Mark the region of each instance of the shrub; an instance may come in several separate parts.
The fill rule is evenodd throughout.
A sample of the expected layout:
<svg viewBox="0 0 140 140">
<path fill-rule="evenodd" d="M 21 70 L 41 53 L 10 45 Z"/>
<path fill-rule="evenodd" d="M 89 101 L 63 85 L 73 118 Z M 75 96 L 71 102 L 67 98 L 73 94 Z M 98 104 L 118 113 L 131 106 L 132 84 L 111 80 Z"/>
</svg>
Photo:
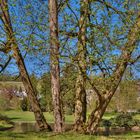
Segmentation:
<svg viewBox="0 0 140 140">
<path fill-rule="evenodd" d="M 102 119 L 102 121 L 101 121 L 99 126 L 104 127 L 110 127 L 112 124 L 113 123 L 109 120 Z"/>
<path fill-rule="evenodd" d="M 115 117 L 116 118 L 111 118 L 110 120 L 112 124 L 112 126 L 116 126 L 125 127 L 127 129 L 131 128 L 133 126 L 137 125 L 137 122 L 133 119 L 132 114 L 128 113 L 125 113 L 121 114 Z"/>
<path fill-rule="evenodd" d="M 28 102 L 27 98 L 25 98 L 21 101 L 21 105 L 20 106 L 23 111 L 27 111 L 28 109 Z"/>
</svg>

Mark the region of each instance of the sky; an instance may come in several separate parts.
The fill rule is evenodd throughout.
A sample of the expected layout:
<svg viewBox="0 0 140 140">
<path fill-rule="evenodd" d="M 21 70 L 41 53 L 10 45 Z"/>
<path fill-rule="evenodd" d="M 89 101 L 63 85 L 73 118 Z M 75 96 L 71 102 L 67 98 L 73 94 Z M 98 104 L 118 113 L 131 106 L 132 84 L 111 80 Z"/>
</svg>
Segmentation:
<svg viewBox="0 0 140 140">
<path fill-rule="evenodd" d="M 10 12 L 13 28 L 15 32 L 19 47 L 22 53 L 23 57 L 26 55 L 25 60 L 24 60 L 28 71 L 30 74 L 34 73 L 38 76 L 40 76 L 44 73 L 49 71 L 50 70 L 49 65 L 49 28 L 48 19 L 47 2 L 49 2 L 44 0 L 37 1 L 39 0 L 18 0 L 18 5 L 16 0 L 13 3 L 13 0 L 11 0 L 9 4 L 10 6 Z M 67 8 L 65 9 L 64 10 L 62 6 L 62 12 L 59 13 L 59 28 L 68 31 L 78 31 L 78 28 L 75 28 L 76 19 L 72 12 L 72 10 L 74 11 L 78 18 L 80 16 L 79 11 L 79 2 L 76 0 L 71 0 L 71 9 Z M 96 4 L 91 6 L 91 9 L 96 9 L 98 10 L 93 10 L 93 16 L 91 16 L 92 23 L 97 25 L 99 24 L 103 25 L 103 17 L 109 13 L 108 9 L 102 5 L 98 3 Z M 112 39 L 116 38 L 118 37 L 113 36 L 115 27 L 118 27 L 118 33 L 121 29 L 122 22 L 120 22 L 119 17 L 115 13 L 104 23 L 104 27 L 109 28 L 109 35 L 110 35 Z M 70 51 L 74 56 L 76 52 L 77 39 L 69 39 L 69 40 L 66 46 L 69 50 L 66 51 L 62 50 L 62 54 L 67 56 Z M 99 51 L 104 45 L 107 48 L 106 46 L 109 46 L 105 39 L 102 38 L 99 42 L 97 39 L 103 35 L 99 35 L 94 37 L 97 41 L 96 40 L 96 44 L 99 48 Z M 13 74 L 17 74 L 18 73 L 18 69 L 16 65 L 14 60 L 12 60 L 12 63 L 8 66 L 6 70 Z M 124 8 L 118 4 L 115 3 L 115 1 L 108 0 L 108 2 L 112 3 L 113 6 L 122 11 L 124 11 Z M 117 48 L 113 50 L 112 49 L 111 55 L 115 55 L 120 54 L 119 50 Z M 135 69 L 134 72 L 136 76 L 140 78 L 140 71 Z M 106 55 L 106 62 L 109 66 L 109 62 L 107 62 L 107 58 L 109 54 L 109 52 L 105 51 L 107 52 L 102 52 L 102 54 Z M 65 58 L 60 60 L 62 62 L 61 66 L 63 66 L 65 61 L 70 61 Z M 65 36 L 59 36 L 60 40 L 65 40 Z M 139 1 L 137 0 L 136 1 L 132 3 L 135 4 L 131 7 L 135 7 L 137 8 L 135 3 Z M 1 34 L 0 39 L 0 40 L 4 40 L 4 38 Z M 96 57 L 96 54 L 91 51 L 90 53 Z M 61 46 L 63 46 L 64 41 L 62 41 Z M 66 22 L 65 25 L 61 24 L 65 22 Z M 121 31 L 119 36 L 120 38 L 121 36 Z M 127 8 L 131 9 L 133 8 L 129 7 Z M 121 1 L 119 2 L 125 2 L 123 1 L 119 0 Z M 91 35 L 92 30 L 91 32 L 89 32 Z M 129 1 L 131 4 L 131 0 Z M 136 68 L 139 66 L 135 66 Z M 112 12 L 111 9 L 110 12 Z M 93 31 L 96 32 L 98 31 Z M 27 51 L 27 56 L 26 54 Z M 98 60 L 98 55 L 97 58 Z"/>
</svg>

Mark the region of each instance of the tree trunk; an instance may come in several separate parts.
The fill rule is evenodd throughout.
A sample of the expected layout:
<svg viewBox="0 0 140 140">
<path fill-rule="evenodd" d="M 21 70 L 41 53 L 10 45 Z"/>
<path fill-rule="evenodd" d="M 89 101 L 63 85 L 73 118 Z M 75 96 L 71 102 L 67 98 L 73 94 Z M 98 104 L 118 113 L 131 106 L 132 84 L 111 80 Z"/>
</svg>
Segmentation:
<svg viewBox="0 0 140 140">
<path fill-rule="evenodd" d="M 74 127 L 75 131 L 81 131 L 83 129 L 84 125 L 84 124 L 86 121 L 86 113 L 87 109 L 86 96 L 85 86 L 85 82 L 82 75 L 79 75 L 77 79 L 76 86 L 76 97 L 75 112 L 75 125 Z"/>
<path fill-rule="evenodd" d="M 86 51 L 86 31 L 88 11 L 88 0 L 81 0 L 80 3 L 81 6 L 80 11 L 81 16 L 80 17 L 79 26 L 78 43 L 78 75 L 76 83 L 76 94 L 75 111 L 75 123 L 74 127 L 75 131 L 81 131 L 83 128 L 86 121 L 87 104 L 86 101 L 86 92 L 85 88 L 86 84 Z"/>
<path fill-rule="evenodd" d="M 99 103 L 95 109 L 90 115 L 87 122 L 87 126 L 85 131 L 87 132 L 85 133 L 95 134 L 97 130 L 99 124 L 106 109 L 111 99 L 111 95 L 108 99 L 109 100 L 107 100 L 103 98 L 102 99 Z"/>
<path fill-rule="evenodd" d="M 88 120 L 87 125 L 86 132 L 89 133 L 95 133 L 99 124 L 100 121 L 109 103 L 115 92 L 116 91 L 119 84 L 120 83 L 124 73 L 127 67 L 128 63 L 131 59 L 131 55 L 132 55 L 134 48 L 135 50 L 135 45 L 138 39 L 140 31 L 140 12 L 137 19 L 135 23 L 134 24 L 131 28 L 128 34 L 127 38 L 128 40 L 124 46 L 124 48 L 120 57 L 117 64 L 116 63 L 116 67 L 112 75 L 111 75 L 109 83 L 104 83 L 106 86 L 106 92 L 104 92 L 101 94 L 106 93 L 102 97 L 97 108 L 93 111 L 92 112 Z"/>
<path fill-rule="evenodd" d="M 49 0 L 49 13 L 50 31 L 50 58 L 51 76 L 51 88 L 52 92 L 53 106 L 55 122 L 54 125 L 54 131 L 57 132 L 62 132 L 63 130 L 63 123 L 62 108 L 61 103 L 60 86 L 60 76 L 59 59 L 59 48 L 58 31 L 58 21 L 57 0 Z"/>
<path fill-rule="evenodd" d="M 19 69 L 22 81 L 27 93 L 27 95 L 32 106 L 33 111 L 35 116 L 35 119 L 37 123 L 40 130 L 42 130 L 46 129 L 51 130 L 51 127 L 48 125 L 42 112 L 39 104 L 37 100 L 35 91 L 34 90 L 31 82 L 27 71 L 25 66 L 24 61 L 17 44 L 12 27 L 8 10 L 8 5 L 7 0 L 2 0 L 0 4 L 0 7 L 2 11 L 2 14 L 1 19 L 4 25 L 7 36 L 7 42 L 9 46 L 10 44 L 11 49 L 13 52 L 13 56 L 15 59 Z"/>
</svg>

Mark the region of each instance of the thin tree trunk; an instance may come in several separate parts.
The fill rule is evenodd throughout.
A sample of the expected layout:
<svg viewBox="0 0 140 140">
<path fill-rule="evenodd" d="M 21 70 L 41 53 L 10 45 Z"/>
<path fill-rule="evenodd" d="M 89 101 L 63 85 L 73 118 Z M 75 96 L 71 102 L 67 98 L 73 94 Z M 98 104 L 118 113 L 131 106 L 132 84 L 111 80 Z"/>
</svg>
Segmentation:
<svg viewBox="0 0 140 140">
<path fill-rule="evenodd" d="M 87 20 L 88 4 L 88 0 L 81 0 L 80 3 L 81 6 L 80 11 L 81 16 L 80 17 L 79 26 L 78 43 L 78 75 L 76 83 L 76 94 L 75 111 L 75 123 L 74 127 L 75 131 L 81 131 L 83 128 L 86 121 L 87 104 L 86 99 L 86 92 L 85 88 L 86 84 L 86 51 L 86 34 Z"/>
<path fill-rule="evenodd" d="M 51 88 L 52 92 L 53 106 L 55 122 L 54 125 L 54 131 L 57 132 L 62 132 L 63 130 L 63 122 L 62 109 L 61 102 L 60 87 L 60 76 L 59 59 L 59 48 L 58 31 L 58 21 L 57 0 L 49 0 L 49 13 L 50 31 L 50 57 L 51 75 Z"/>
<path fill-rule="evenodd" d="M 35 116 L 35 119 L 37 123 L 40 130 L 42 130 L 46 129 L 51 130 L 51 128 L 47 123 L 42 112 L 39 104 L 37 100 L 35 91 L 34 90 L 31 82 L 27 71 L 25 66 L 24 61 L 17 44 L 16 38 L 15 38 L 11 23 L 9 14 L 8 9 L 8 5 L 7 0 L 1 0 L 0 6 L 2 13 L 1 17 L 0 17 L 5 27 L 5 29 L 7 36 L 7 42 L 11 47 L 12 52 L 13 50 L 13 56 L 15 59 L 19 69 L 22 81 L 26 90 L 29 100 L 32 106 L 33 111 Z"/>
</svg>

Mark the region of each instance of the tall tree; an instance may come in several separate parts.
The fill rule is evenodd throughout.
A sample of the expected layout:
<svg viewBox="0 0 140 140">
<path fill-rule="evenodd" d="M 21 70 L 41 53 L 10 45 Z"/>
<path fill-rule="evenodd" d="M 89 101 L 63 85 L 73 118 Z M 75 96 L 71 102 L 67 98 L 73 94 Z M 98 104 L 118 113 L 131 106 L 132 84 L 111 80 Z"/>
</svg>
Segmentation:
<svg viewBox="0 0 140 140">
<path fill-rule="evenodd" d="M 49 13 L 50 31 L 50 58 L 51 76 L 51 87 L 53 103 L 54 117 L 55 120 L 54 125 L 54 131 L 57 132 L 62 132 L 63 130 L 63 125 L 62 108 L 61 102 L 60 87 L 60 76 L 59 59 L 59 47 L 58 30 L 58 1 L 56 0 L 49 0 Z"/>
<path fill-rule="evenodd" d="M 18 47 L 18 45 L 16 39 L 15 34 L 13 30 L 11 22 L 9 13 L 8 0 L 1 0 L 0 3 L 0 18 L 4 25 L 5 30 L 7 38 L 7 41 L 4 49 L 7 51 L 7 48 L 13 51 L 13 58 L 15 59 L 19 69 L 22 81 L 25 87 L 29 100 L 31 103 L 32 107 L 35 117 L 37 123 L 40 130 L 48 129 L 51 130 L 51 128 L 46 121 L 44 116 L 40 108 L 40 106 L 36 97 L 36 95 L 35 90 L 34 90 L 30 79 L 26 68 L 24 62 L 24 60 Z"/>
<path fill-rule="evenodd" d="M 137 16 L 136 20 L 129 30 L 127 37 L 127 40 L 123 47 L 122 51 L 121 49 L 121 54 L 119 58 L 117 60 L 116 65 L 113 72 L 109 75 L 111 76 L 104 77 L 104 79 L 102 80 L 104 87 L 102 90 L 99 90 L 95 84 L 95 83 L 90 81 L 91 84 L 96 93 L 98 98 L 98 102 L 95 109 L 92 111 L 88 119 L 87 123 L 86 132 L 91 133 L 95 133 L 99 124 L 100 121 L 108 105 L 116 90 L 121 80 L 126 69 L 128 65 L 131 60 L 132 54 L 136 48 L 137 44 L 136 44 L 139 39 L 140 29 L 140 13 L 138 13 L 138 18 Z"/>
<path fill-rule="evenodd" d="M 86 36 L 88 13 L 88 0 L 81 0 L 80 3 L 80 16 L 79 25 L 78 42 L 78 74 L 76 84 L 76 95 L 75 112 L 75 129 L 76 131 L 81 130 L 83 126 L 86 121 L 86 113 L 87 109 L 86 96 L 86 92 L 85 88 L 86 84 L 86 72 L 87 68 L 86 59 Z"/>
</svg>

